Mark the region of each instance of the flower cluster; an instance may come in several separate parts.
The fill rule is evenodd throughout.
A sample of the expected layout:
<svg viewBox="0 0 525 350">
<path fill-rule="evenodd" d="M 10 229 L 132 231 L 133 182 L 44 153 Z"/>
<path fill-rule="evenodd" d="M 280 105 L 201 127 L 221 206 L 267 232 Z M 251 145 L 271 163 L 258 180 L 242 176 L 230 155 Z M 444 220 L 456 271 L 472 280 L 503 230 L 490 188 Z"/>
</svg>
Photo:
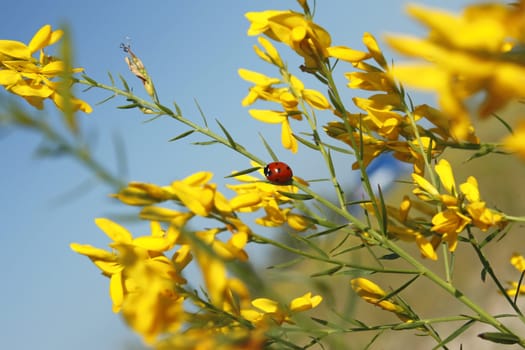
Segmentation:
<svg viewBox="0 0 525 350">
<path fill-rule="evenodd" d="M 447 243 L 450 251 L 455 251 L 458 240 L 458 236 L 467 226 L 472 225 L 484 231 L 491 227 L 497 227 L 505 223 L 505 219 L 502 214 L 486 207 L 486 202 L 481 200 L 477 181 L 473 176 L 469 176 L 466 181 L 457 188 L 450 163 L 444 159 L 441 159 L 434 169 L 438 175 L 445 193 L 440 192 L 437 187 L 418 174 L 412 174 L 416 187 L 413 192 L 419 199 L 428 202 L 439 203 L 442 209 L 432 217 L 432 231 L 441 236 L 442 240 Z"/>
<path fill-rule="evenodd" d="M 524 32 L 525 28 L 525 7 L 522 0 L 514 6 L 499 4 L 478 4 L 467 6 L 462 14 L 458 15 L 435 9 L 430 9 L 414 5 L 408 8 L 409 14 L 430 29 L 428 37 L 424 39 L 406 36 L 389 37 L 388 43 L 397 50 L 409 56 L 424 59 L 427 63 L 396 65 L 394 72 L 396 78 L 408 85 L 437 92 L 441 109 L 451 125 L 450 133 L 455 139 L 476 141 L 466 100 L 483 92 L 483 101 L 478 111 L 481 116 L 489 116 L 512 100 L 525 98 L 525 89 L 521 82 L 525 74 L 522 49 L 525 42 Z"/>
<path fill-rule="evenodd" d="M 262 122 L 274 124 L 281 124 L 281 137 L 283 147 L 295 153 L 298 149 L 297 141 L 294 137 L 290 123 L 290 118 L 301 121 L 303 119 L 302 104 L 305 103 L 311 107 L 320 110 L 330 109 L 331 107 L 326 98 L 318 91 L 311 89 L 307 89 L 299 78 L 289 73 L 275 48 L 268 40 L 263 37 L 259 37 L 259 42 L 264 50 L 256 46 L 254 48 L 256 53 L 260 58 L 277 67 L 281 75 L 281 78 L 273 78 L 260 73 L 244 69 L 239 69 L 239 75 L 244 79 L 254 84 L 249 90 L 249 94 L 242 101 L 243 106 L 248 106 L 259 100 L 276 103 L 281 106 L 281 110 L 271 110 L 251 109 L 249 112 L 252 117 Z"/>
<path fill-rule="evenodd" d="M 64 102 L 64 92 L 69 86 L 70 82 L 59 83 L 53 80 L 54 78 L 73 73 L 81 72 L 83 68 L 75 68 L 70 72 L 65 72 L 66 66 L 64 61 L 48 55 L 44 52 L 44 48 L 57 42 L 64 35 L 62 30 L 53 30 L 49 24 L 40 28 L 27 45 L 19 41 L 7 40 L 0 40 L 0 83 L 6 90 L 23 98 L 30 104 L 38 109 L 42 109 L 44 100 L 51 99 L 59 109 L 63 109 L 66 103 L 70 104 L 73 110 L 80 110 L 86 113 L 91 113 L 92 109 L 87 103 L 79 99 L 68 97 L 68 101 Z M 32 57 L 35 53 L 39 53 L 39 58 Z"/>
<path fill-rule="evenodd" d="M 135 237 L 125 228 L 108 219 L 97 219 L 96 223 L 112 241 L 110 251 L 76 243 L 70 244 L 73 250 L 88 257 L 110 280 L 110 294 L 113 304 L 113 312 L 122 312 L 127 323 L 149 343 L 156 343 L 161 335 L 170 334 L 189 338 L 192 344 L 198 340 L 193 338 L 201 324 L 193 324 L 195 317 L 188 309 L 187 301 L 193 302 L 193 306 L 201 309 L 200 322 L 207 322 L 206 332 L 220 332 L 243 344 L 251 343 L 257 339 L 256 344 L 262 343 L 264 335 L 252 331 L 254 327 L 261 330 L 283 322 L 292 322 L 292 314 L 316 307 L 323 298 L 308 293 L 291 301 L 289 307 L 281 307 L 278 302 L 265 298 L 250 299 L 250 289 L 239 279 L 228 275 L 227 263 L 233 261 L 246 261 L 248 256 L 244 249 L 250 239 L 251 229 L 238 217 L 238 213 L 255 211 L 263 207 L 268 216 L 257 220 L 260 225 L 272 227 L 288 223 L 295 229 L 306 229 L 309 225 L 306 219 L 279 206 L 291 200 L 278 193 L 275 185 L 251 180 L 246 184 L 231 186 L 238 194 L 229 201 L 210 181 L 212 174 L 208 172 L 198 172 L 182 180 L 174 181 L 168 186 L 133 182 L 113 196 L 125 204 L 142 207 L 139 217 L 150 222 L 152 234 Z M 206 299 L 192 292 L 183 273 L 193 259 L 197 263 L 205 286 Z M 200 217 L 218 221 L 221 225 L 215 228 L 191 232 L 184 228 L 193 217 Z M 156 205 L 168 201 L 178 204 L 184 211 Z M 231 233 L 229 239 L 225 240 L 218 237 L 225 232 Z M 285 186 L 291 191 L 295 191 L 291 185 Z M 225 325 L 224 317 L 230 320 Z M 206 336 L 201 341 L 208 341 Z M 217 314 L 223 315 L 219 320 Z"/>
</svg>

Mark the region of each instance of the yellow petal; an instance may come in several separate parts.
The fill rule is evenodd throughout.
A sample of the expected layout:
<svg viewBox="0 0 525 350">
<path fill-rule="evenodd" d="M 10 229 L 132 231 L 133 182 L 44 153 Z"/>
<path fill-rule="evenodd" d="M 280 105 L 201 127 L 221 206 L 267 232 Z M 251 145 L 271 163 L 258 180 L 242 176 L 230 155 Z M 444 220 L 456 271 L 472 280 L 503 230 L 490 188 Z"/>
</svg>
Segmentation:
<svg viewBox="0 0 525 350">
<path fill-rule="evenodd" d="M 39 50 L 48 45 L 51 38 L 52 28 L 51 30 L 51 25 L 47 24 L 43 26 L 42 26 L 33 37 L 28 46 L 32 54 L 33 53 Z"/>
<path fill-rule="evenodd" d="M 270 299 L 264 298 L 259 298 L 252 301 L 252 305 L 257 308 L 265 312 L 266 313 L 274 313 L 278 311 L 278 303 L 275 301 Z"/>
<path fill-rule="evenodd" d="M 471 202 L 476 202 L 480 201 L 480 195 L 477 181 L 473 176 L 469 176 L 466 182 L 460 185 L 460 189 L 463 194 L 464 194 L 466 199 Z"/>
<path fill-rule="evenodd" d="M 517 270 L 521 272 L 525 271 L 525 258 L 521 255 L 517 253 L 513 253 L 512 258 L 511 256 L 510 262 Z"/>
<path fill-rule="evenodd" d="M 164 237 L 141 236 L 133 239 L 132 244 L 143 249 L 151 251 L 162 252 L 167 250 L 171 248 L 170 242 L 168 242 Z"/>
<path fill-rule="evenodd" d="M 112 253 L 102 249 L 94 247 L 90 245 L 86 244 L 71 243 L 70 248 L 77 253 L 84 255 L 94 260 L 112 261 L 116 261 L 116 255 Z"/>
<path fill-rule="evenodd" d="M 269 110 L 260 110 L 252 109 L 248 111 L 250 112 L 249 113 L 253 118 L 266 123 L 274 123 L 272 124 L 282 123 L 287 119 L 287 115 L 285 112 Z"/>
<path fill-rule="evenodd" d="M 441 159 L 435 167 L 435 171 L 436 171 L 443 185 L 448 192 L 453 195 L 457 195 L 455 181 L 450 163 L 444 159 Z"/>
<path fill-rule="evenodd" d="M 391 70 L 394 77 L 403 83 L 416 88 L 435 91 L 436 90 L 440 91 L 444 89 L 449 80 L 449 73 L 434 66 L 429 64 L 413 64 L 409 65 L 405 64 L 396 64 Z"/>
<path fill-rule="evenodd" d="M 122 277 L 122 273 L 112 274 L 110 281 L 110 295 L 112 300 L 113 306 L 112 304 L 112 309 L 114 313 L 118 313 L 121 309 L 124 298 L 124 293 Z"/>
<path fill-rule="evenodd" d="M 115 242 L 124 243 L 131 243 L 133 238 L 131 234 L 127 229 L 120 225 L 108 219 L 102 218 L 98 218 L 94 221 L 100 229 L 111 239 Z"/>
<path fill-rule="evenodd" d="M 285 119 L 282 124 L 281 133 L 281 139 L 283 147 L 289 150 L 293 153 L 296 153 L 298 149 L 298 145 L 297 141 L 294 136 L 293 138 L 292 132 L 293 132 L 289 123 L 288 119 Z"/>
<path fill-rule="evenodd" d="M 266 87 L 271 86 L 271 85 L 280 83 L 280 79 L 276 78 L 269 77 L 263 74 L 253 71 L 241 68 L 242 69 L 238 69 L 238 73 L 243 79 L 253 83 L 257 85 Z"/>
<path fill-rule="evenodd" d="M 21 81 L 22 77 L 20 73 L 16 71 L 10 70 L 0 70 L 0 85 L 2 85 L 6 86 L 16 84 L 20 79 Z"/>
<path fill-rule="evenodd" d="M 367 32 L 366 31 L 363 35 L 363 42 L 368 49 L 373 58 L 381 67 L 386 68 L 387 64 L 383 54 L 377 42 L 377 41 L 373 35 Z"/>
<path fill-rule="evenodd" d="M 304 89 L 302 92 L 302 96 L 305 101 L 311 106 L 317 109 L 322 110 L 328 109 L 330 108 L 330 104 L 323 94 L 315 90 L 309 89 Z"/>
<path fill-rule="evenodd" d="M 212 179 L 213 175 L 213 173 L 204 171 L 201 171 L 193 174 L 183 179 L 182 181 L 187 184 L 193 186 L 199 186 L 207 183 Z"/>
<path fill-rule="evenodd" d="M 4 60 L 2 56 L 5 56 L 18 59 L 25 60 L 27 61 L 31 59 L 31 52 L 29 48 L 23 43 L 18 41 L 8 40 L 0 40 L 0 58 Z"/>
<path fill-rule="evenodd" d="M 359 295 L 364 294 L 373 295 L 377 297 L 377 298 L 381 298 L 387 295 L 384 290 L 381 289 L 378 285 L 367 279 L 359 277 L 351 280 L 351 286 Z"/>
<path fill-rule="evenodd" d="M 233 210 L 237 210 L 241 208 L 257 207 L 261 204 L 262 200 L 261 195 L 258 193 L 254 192 L 250 192 L 248 193 L 239 195 L 235 197 L 230 200 L 230 206 L 231 206 Z"/>
<path fill-rule="evenodd" d="M 436 261 L 437 259 L 438 258 L 433 246 L 423 235 L 417 233 L 416 238 L 416 243 L 418 246 L 420 251 L 423 256 L 432 260 Z"/>
<path fill-rule="evenodd" d="M 327 51 L 330 57 L 333 57 L 344 61 L 351 62 L 351 63 L 361 61 L 366 59 L 370 57 L 370 54 L 362 51 L 352 49 L 345 46 L 332 46 L 327 48 Z"/>
<path fill-rule="evenodd" d="M 312 297 L 311 292 L 307 293 L 301 297 L 293 299 L 290 304 L 290 310 L 294 312 L 298 312 L 308 310 L 313 308 L 317 306 L 321 303 L 322 299 L 322 297 L 318 295 Z"/>
</svg>

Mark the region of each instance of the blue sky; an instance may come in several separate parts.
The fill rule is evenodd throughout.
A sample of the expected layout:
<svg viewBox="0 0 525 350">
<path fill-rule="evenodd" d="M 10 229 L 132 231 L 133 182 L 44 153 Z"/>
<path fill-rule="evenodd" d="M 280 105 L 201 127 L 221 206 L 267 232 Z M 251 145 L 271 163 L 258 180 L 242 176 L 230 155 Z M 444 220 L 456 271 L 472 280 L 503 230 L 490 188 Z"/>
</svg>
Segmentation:
<svg viewBox="0 0 525 350">
<path fill-rule="evenodd" d="M 69 158 L 41 159 L 35 157 L 34 151 L 41 141 L 37 135 L 26 131 L 0 129 L 0 191 L 0 213 L 2 220 L 0 266 L 2 279 L 0 297 L 0 347 L 7 349 L 122 349 L 140 345 L 140 341 L 123 324 L 118 315 L 112 314 L 108 290 L 108 282 L 86 258 L 77 255 L 68 248 L 71 241 L 106 247 L 107 241 L 92 220 L 102 216 L 113 218 L 132 213 L 108 198 L 111 188 L 102 184 L 79 192 L 79 186 L 93 179 L 78 163 Z M 297 9 L 295 1 L 228 0 L 224 1 L 85 1 L 55 0 L 46 4 L 32 0 L 19 0 L 3 7 L 0 25 L 0 38 L 28 42 L 38 28 L 47 23 L 56 28 L 66 23 L 72 31 L 76 65 L 84 67 L 87 74 L 97 80 L 108 83 L 107 72 L 123 75 L 138 93 L 142 94 L 140 82 L 128 72 L 119 46 L 121 42 L 131 43 L 132 49 L 142 58 L 155 82 L 161 101 L 168 105 L 175 100 L 189 119 L 200 120 L 194 100 L 198 101 L 214 129 L 213 120 L 218 119 L 240 143 L 262 158 L 268 157 L 257 137 L 260 131 L 274 147 L 281 159 L 290 163 L 297 175 L 307 179 L 323 176 L 321 162 L 302 150 L 295 157 L 280 148 L 279 127 L 272 125 L 263 125 L 251 119 L 240 103 L 249 85 L 238 77 L 237 69 L 241 67 L 275 75 L 275 71 L 255 57 L 252 48 L 257 39 L 246 35 L 248 24 L 243 13 L 268 9 Z M 147 123 L 141 112 L 115 109 L 125 101 L 114 99 L 99 107 L 94 104 L 109 95 L 91 90 L 77 95 L 94 106 L 92 115 L 81 115 L 83 129 L 97 156 L 109 169 L 116 170 L 120 159 L 127 159 L 125 179 L 165 184 L 200 170 L 209 170 L 215 173 L 214 181 L 222 185 L 230 171 L 249 167 L 248 161 L 218 146 L 204 147 L 192 146 L 190 142 L 206 140 L 198 135 L 172 144 L 166 141 L 188 129 L 172 121 L 162 119 Z M 367 30 L 379 39 L 387 32 L 418 33 L 420 27 L 408 19 L 403 10 L 404 1 L 365 1 L 331 0 L 318 2 L 316 21 L 331 32 L 334 44 L 362 49 L 361 34 Z M 352 160 L 341 159 L 342 182 L 347 186 L 355 185 L 356 178 L 349 169 Z M 425 1 L 436 6 L 458 9 L 465 1 Z M 117 137 L 125 146 L 125 154 L 115 154 L 114 141 Z M 285 55 L 291 68 L 302 64 L 297 57 Z"/>
</svg>

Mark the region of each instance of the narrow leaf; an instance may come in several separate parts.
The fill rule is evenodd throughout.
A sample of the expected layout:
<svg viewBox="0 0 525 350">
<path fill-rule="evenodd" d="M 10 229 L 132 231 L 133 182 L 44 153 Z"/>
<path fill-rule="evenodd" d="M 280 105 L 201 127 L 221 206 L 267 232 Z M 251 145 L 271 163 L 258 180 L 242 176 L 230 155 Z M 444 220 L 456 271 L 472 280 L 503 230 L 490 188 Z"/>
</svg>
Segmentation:
<svg viewBox="0 0 525 350">
<path fill-rule="evenodd" d="M 306 238 L 309 239 L 321 236 L 332 233 L 333 232 L 339 231 L 341 229 L 347 226 L 347 224 L 345 224 L 337 227 L 331 228 L 330 229 L 307 236 Z"/>
<path fill-rule="evenodd" d="M 319 146 L 318 146 L 311 142 L 295 134 L 292 134 L 292 136 L 296 139 L 302 144 L 314 150 L 319 150 Z"/>
<path fill-rule="evenodd" d="M 201 107 L 196 99 L 194 100 L 196 105 L 203 120 L 203 122 L 206 128 L 208 128 L 208 125 L 206 117 Z"/>
<path fill-rule="evenodd" d="M 289 198 L 299 200 L 309 200 L 315 198 L 311 195 L 307 194 L 289 193 L 291 192 L 278 191 L 278 193 Z"/>
<path fill-rule="evenodd" d="M 227 176 L 224 177 L 226 178 L 230 178 L 235 177 L 246 174 L 251 173 L 260 169 L 262 168 L 260 167 L 254 167 L 250 168 L 236 172 L 233 173 Z"/>
<path fill-rule="evenodd" d="M 486 332 L 478 334 L 478 337 L 482 338 L 482 339 L 501 344 L 516 344 L 520 342 L 520 338 L 513 334 L 502 333 L 498 332 Z"/>
<path fill-rule="evenodd" d="M 128 83 L 127 82 L 123 76 L 119 74 L 118 76 L 122 83 L 125 91 L 129 92 L 132 90 L 129 87 Z"/>
<path fill-rule="evenodd" d="M 173 111 L 169 108 L 159 103 L 156 103 L 156 106 L 163 112 L 168 115 L 173 115 Z"/>
<path fill-rule="evenodd" d="M 339 265 L 326 270 L 315 273 L 310 275 L 310 277 L 315 277 L 331 275 L 335 274 L 337 272 L 343 268 L 343 266 Z"/>
<path fill-rule="evenodd" d="M 271 159 L 274 161 L 278 161 L 278 158 L 271 148 L 269 144 L 266 141 L 262 135 L 262 134 L 259 133 L 259 135 L 263 143 L 263 144 L 270 155 Z"/>
<path fill-rule="evenodd" d="M 116 108 L 121 109 L 130 109 L 137 108 L 141 107 L 141 105 L 137 103 L 131 103 L 131 104 L 119 106 Z"/>
<path fill-rule="evenodd" d="M 191 144 L 205 146 L 214 144 L 218 143 L 218 142 L 214 140 L 211 140 L 209 141 L 195 142 Z"/>
<path fill-rule="evenodd" d="M 217 118 L 216 121 L 219 126 L 225 135 L 230 145 L 233 149 L 237 149 L 237 144 L 234 140 L 231 135 L 227 130 L 220 122 Z"/>
<path fill-rule="evenodd" d="M 179 135 L 168 140 L 168 142 L 172 142 L 183 138 L 188 136 L 195 132 L 196 131 L 192 129 L 180 134 Z"/>
</svg>

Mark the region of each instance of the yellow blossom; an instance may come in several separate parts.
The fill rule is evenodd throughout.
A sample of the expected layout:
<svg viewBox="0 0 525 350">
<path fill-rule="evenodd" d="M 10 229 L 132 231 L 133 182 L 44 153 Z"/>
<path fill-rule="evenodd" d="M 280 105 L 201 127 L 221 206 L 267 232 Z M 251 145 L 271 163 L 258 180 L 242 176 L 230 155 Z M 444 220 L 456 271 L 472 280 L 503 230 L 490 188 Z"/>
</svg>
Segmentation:
<svg viewBox="0 0 525 350">
<path fill-rule="evenodd" d="M 466 105 L 466 100 L 483 91 L 484 100 L 479 110 L 480 115 L 488 116 L 512 100 L 525 97 L 525 87 L 518 83 L 525 74 L 524 67 L 507 52 L 509 42 L 522 41 L 522 33 L 525 26 L 523 6 L 509 6 L 502 4 L 476 4 L 466 7 L 462 14 L 458 15 L 435 9 L 413 6 L 408 8 L 410 14 L 430 29 L 429 38 L 422 39 L 405 36 L 391 37 L 387 40 L 391 46 L 404 54 L 425 59 L 429 63 L 397 64 L 393 70 L 394 76 L 402 82 L 417 88 L 432 90 L 438 93 L 440 106 L 451 125 L 451 134 L 455 139 L 477 142 Z"/>
<path fill-rule="evenodd" d="M 52 30 L 51 25 L 44 25 L 35 34 L 28 45 L 17 41 L 9 40 L 0 40 L 0 85 L 4 86 L 6 90 L 22 97 L 33 106 L 39 109 L 43 109 L 43 101 L 50 98 L 60 110 L 65 106 L 64 99 L 60 92 L 62 86 L 66 86 L 66 82 L 57 83 L 52 80 L 61 76 L 64 72 L 65 66 L 63 62 L 54 57 L 46 55 L 43 49 L 57 42 L 64 33 L 60 30 Z M 82 100 L 71 97 L 71 106 L 74 111 L 81 110 L 88 114 L 92 111 L 91 106 Z M 74 68 L 70 73 L 82 72 L 82 68 Z M 39 51 L 40 55 L 39 59 L 35 59 L 32 55 Z"/>
<path fill-rule="evenodd" d="M 521 254 L 517 253 L 513 253 L 510 259 L 510 263 L 523 275 L 525 268 L 525 258 Z M 519 284 L 517 282 L 511 281 L 507 283 L 510 285 L 510 288 L 506 289 L 506 293 L 511 297 L 517 294 L 525 294 L 525 286 L 523 283 Z"/>
<path fill-rule="evenodd" d="M 387 299 L 387 293 L 376 284 L 369 280 L 364 278 L 356 278 L 351 280 L 351 285 L 353 289 L 361 298 L 367 302 L 378 306 L 387 311 L 393 312 L 394 313 L 403 320 L 406 320 L 406 312 L 403 307 L 397 304 L 391 299 Z"/>
<path fill-rule="evenodd" d="M 248 12 L 245 16 L 251 23 L 250 27 L 248 31 L 248 35 L 255 35 L 264 34 L 274 40 L 284 43 L 305 59 L 305 64 L 306 68 L 317 68 L 319 62 L 325 59 L 328 55 L 327 48 L 330 46 L 331 40 L 329 33 L 321 27 L 307 18 L 303 14 L 291 11 L 265 11 L 261 12 Z"/>
<path fill-rule="evenodd" d="M 291 316 L 295 313 L 306 311 L 317 307 L 322 301 L 322 297 L 318 295 L 312 296 L 311 291 L 302 296 L 292 300 L 287 307 L 284 307 L 274 300 L 266 298 L 260 298 L 254 299 L 251 304 L 258 310 L 248 309 L 246 308 L 240 311 L 242 316 L 253 323 L 259 326 L 270 320 L 280 325 L 284 322 L 293 323 Z"/>
<path fill-rule="evenodd" d="M 518 124 L 513 133 L 503 139 L 503 144 L 506 149 L 512 152 L 516 152 L 516 153 L 520 158 L 525 159 L 525 120 L 521 120 Z"/>
<path fill-rule="evenodd" d="M 262 36 L 257 38 L 260 45 L 264 48 L 266 52 L 262 51 L 261 49 L 254 45 L 254 50 L 258 56 L 269 63 L 276 65 L 280 68 L 284 68 L 284 64 L 278 52 L 271 42 Z"/>
<path fill-rule="evenodd" d="M 521 255 L 517 253 L 513 253 L 511 258 L 510 261 L 513 266 L 520 272 L 524 272 L 525 270 L 525 258 Z"/>
<path fill-rule="evenodd" d="M 443 241 L 447 242 L 449 247 L 449 251 L 455 251 L 457 244 L 457 237 L 472 220 L 468 217 L 463 214 L 456 208 L 449 208 L 435 215 L 432 219 L 432 225 L 433 223 L 432 231 L 442 234 Z"/>
</svg>

